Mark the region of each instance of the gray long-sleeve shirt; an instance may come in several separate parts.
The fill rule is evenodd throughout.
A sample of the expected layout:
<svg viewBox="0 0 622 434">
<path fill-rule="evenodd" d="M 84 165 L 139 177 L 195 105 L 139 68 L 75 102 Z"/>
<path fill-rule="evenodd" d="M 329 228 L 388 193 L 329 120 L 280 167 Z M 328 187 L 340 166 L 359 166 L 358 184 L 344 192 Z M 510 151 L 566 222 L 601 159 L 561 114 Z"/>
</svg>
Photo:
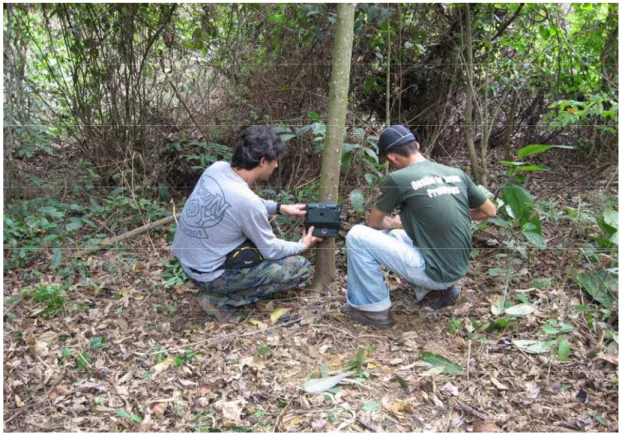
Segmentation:
<svg viewBox="0 0 622 434">
<path fill-rule="evenodd" d="M 242 178 L 233 171 L 229 163 L 220 161 L 213 164 L 205 170 L 187 201 L 183 209 L 172 247 L 173 253 L 179 260 L 188 276 L 197 281 L 206 282 L 214 280 L 225 271 L 216 269 L 225 262 L 226 255 L 247 239 L 252 240 L 266 260 L 275 260 L 301 253 L 305 250 L 304 244 L 276 239 L 268 220 L 268 215 L 276 213 L 276 202 L 263 200 L 256 195 Z M 189 269 L 201 271 L 200 275 Z"/>
</svg>

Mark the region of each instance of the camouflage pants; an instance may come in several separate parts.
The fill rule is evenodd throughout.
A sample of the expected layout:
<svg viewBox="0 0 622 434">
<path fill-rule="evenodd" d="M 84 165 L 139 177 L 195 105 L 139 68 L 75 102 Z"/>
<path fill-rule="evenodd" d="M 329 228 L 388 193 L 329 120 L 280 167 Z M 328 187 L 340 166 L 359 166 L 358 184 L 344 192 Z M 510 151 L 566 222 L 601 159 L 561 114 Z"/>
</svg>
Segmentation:
<svg viewBox="0 0 622 434">
<path fill-rule="evenodd" d="M 210 302 L 220 309 L 232 311 L 237 307 L 253 303 L 271 296 L 276 293 L 294 288 L 310 277 L 311 272 L 308 260 L 301 256 L 291 256 L 283 259 L 272 261 L 263 261 L 259 264 L 248 268 L 227 269 L 221 276 L 210 282 L 192 281 L 200 290 L 208 296 Z"/>
</svg>

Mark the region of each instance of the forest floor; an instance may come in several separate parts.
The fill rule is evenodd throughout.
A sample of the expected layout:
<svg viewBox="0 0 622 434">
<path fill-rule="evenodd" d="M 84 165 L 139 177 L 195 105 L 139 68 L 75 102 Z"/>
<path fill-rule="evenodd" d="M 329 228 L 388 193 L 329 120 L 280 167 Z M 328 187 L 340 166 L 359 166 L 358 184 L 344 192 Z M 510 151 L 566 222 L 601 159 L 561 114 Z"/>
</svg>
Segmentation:
<svg viewBox="0 0 622 434">
<path fill-rule="evenodd" d="M 14 297 L 11 322 L 4 315 L 4 431 L 317 431 L 396 432 L 427 431 L 474 432 L 507 431 L 565 432 L 618 430 L 618 343 L 604 338 L 607 329 L 617 330 L 617 310 L 607 319 L 603 319 L 597 306 L 568 276 L 569 270 L 585 268 L 586 258 L 579 250 L 595 230 L 593 224 L 580 225 L 561 219 L 543 223 L 548 249 L 525 248 L 522 254 L 511 245 L 518 242 L 492 223 L 474 233 L 475 254 L 467 277 L 463 279 L 463 295 L 454 306 L 432 312 L 429 299 L 418 303 L 408 285 L 397 276 L 386 274 L 393 302 L 394 328 L 384 331 L 351 323 L 339 312 L 345 298 L 346 278 L 342 238 L 337 243 L 338 274 L 332 286 L 316 291 L 305 288 L 285 293 L 250 310 L 239 324 L 218 324 L 206 317 L 192 296 L 197 293 L 190 283 L 166 289 L 162 282 L 163 260 L 172 260 L 164 233 L 145 235 L 128 241 L 125 249 L 98 251 L 85 262 L 91 278 L 74 282 L 66 293 L 62 310 L 52 317 L 40 316 L 41 304 L 19 295 L 29 285 L 15 269 L 4 273 L 4 298 Z M 558 207 L 597 206 L 614 167 L 567 187 L 567 182 L 599 166 L 585 167 L 585 159 L 564 157 L 562 152 L 541 157 L 555 169 L 532 177 L 528 188 L 537 196 L 559 190 L 549 197 Z M 536 310 L 510 324 L 480 329 L 504 316 L 493 313 L 500 297 L 513 302 L 525 297 Z M 312 396 L 301 389 L 313 373 L 318 377 L 350 367 L 357 373 L 327 393 Z M 567 360 L 559 360 L 557 346 L 542 354 L 531 354 L 518 348 L 512 340 L 554 340 L 563 333 L 570 349 Z M 461 366 L 461 373 L 447 374 L 422 359 L 422 352 L 437 354 Z M 347 218 L 350 225 L 362 222 L 362 218 L 352 212 Z M 44 274 L 43 282 L 57 282 L 57 276 Z M 593 316 L 576 309 L 589 304 Z M 617 183 L 608 192 L 617 196 Z M 280 308 L 289 310 L 277 320 Z"/>
</svg>

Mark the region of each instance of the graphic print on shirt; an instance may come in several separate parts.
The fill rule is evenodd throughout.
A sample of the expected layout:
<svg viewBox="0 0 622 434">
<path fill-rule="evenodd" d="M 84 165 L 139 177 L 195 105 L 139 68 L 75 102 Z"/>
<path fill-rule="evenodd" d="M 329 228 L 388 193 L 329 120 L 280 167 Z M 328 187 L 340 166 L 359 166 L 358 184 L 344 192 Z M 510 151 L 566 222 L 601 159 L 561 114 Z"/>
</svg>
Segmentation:
<svg viewBox="0 0 622 434">
<path fill-rule="evenodd" d="M 461 183 L 462 181 L 459 176 L 427 176 L 411 183 L 412 188 L 416 191 L 424 187 L 434 184 L 441 185 L 440 187 L 433 188 L 429 188 L 425 191 L 430 198 L 450 194 L 456 195 L 460 194 L 459 188 L 455 186 L 442 185 L 448 183 Z"/>
<path fill-rule="evenodd" d="M 185 206 L 179 224 L 179 229 L 189 236 L 195 238 L 209 238 L 206 230 L 219 224 L 224 217 L 226 210 L 232 206 L 226 201 L 223 190 L 215 179 L 209 176 L 203 176 Z"/>
</svg>

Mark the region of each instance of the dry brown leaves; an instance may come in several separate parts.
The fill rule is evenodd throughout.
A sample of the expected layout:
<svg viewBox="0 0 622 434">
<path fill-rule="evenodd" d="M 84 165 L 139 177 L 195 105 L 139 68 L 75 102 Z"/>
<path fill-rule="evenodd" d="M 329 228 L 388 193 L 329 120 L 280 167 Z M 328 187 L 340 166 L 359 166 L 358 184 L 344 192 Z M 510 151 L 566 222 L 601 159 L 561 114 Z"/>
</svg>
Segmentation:
<svg viewBox="0 0 622 434">
<path fill-rule="evenodd" d="M 159 276 L 163 267 L 145 239 L 135 241 L 136 250 L 120 261 L 115 251 L 101 252 L 89 260 L 88 269 L 99 290 L 80 281 L 67 294 L 67 311 L 52 318 L 32 316 L 40 306 L 25 298 L 14 310 L 15 318 L 4 322 L 4 419 L 6 431 L 196 431 L 236 427 L 256 431 L 426 431 L 480 432 L 581 430 L 586 431 L 612 431 L 618 428 L 617 346 L 601 347 L 576 309 L 582 295 L 558 280 L 550 292 L 532 288 L 527 284 L 532 276 L 556 276 L 559 260 L 548 250 L 532 253 L 529 274 L 519 274 L 524 265 L 516 264 L 517 277 L 511 287 L 529 296 L 538 313 L 525 317 L 510 329 L 481 334 L 472 328 L 471 318 L 483 323 L 494 319 L 489 299 L 497 300 L 505 292 L 505 282 L 489 276 L 487 270 L 496 266 L 495 250 L 482 250 L 464 282 L 465 294 L 457 305 L 437 313 L 417 302 L 405 282 L 389 275 L 396 326 L 384 332 L 351 323 L 339 313 L 346 285 L 341 271 L 332 289 L 317 293 L 305 290 L 283 294 L 254 311 L 239 325 L 210 323 L 192 298 L 194 290 L 190 285 L 165 291 Z M 560 362 L 553 357 L 524 354 L 511 345 L 511 338 L 541 339 L 540 326 L 549 318 L 561 319 L 575 327 L 567 337 L 573 351 L 568 362 Z M 308 396 L 300 388 L 312 373 L 319 375 L 324 364 L 329 373 L 342 370 L 361 348 L 365 349 L 361 380 L 342 382 L 334 392 Z M 464 376 L 422 375 L 430 366 L 420 360 L 420 351 L 428 351 L 450 359 L 465 369 Z M 4 297 L 18 295 L 26 284 L 14 272 L 7 272 L 4 281 Z M 287 316 L 298 315 L 301 322 L 285 327 L 277 316 L 286 311 Z M 461 320 L 463 326 L 454 334 L 448 332 L 451 319 Z M 154 236 L 154 243 L 165 252 L 167 243 Z M 91 348 L 98 337 L 106 339 L 101 348 Z M 494 234 L 483 234 L 482 238 L 500 238 Z M 84 353 L 88 356 L 78 367 L 78 361 Z M 582 389 L 586 399 L 576 397 Z M 469 333 L 476 333 L 469 346 Z"/>
</svg>

